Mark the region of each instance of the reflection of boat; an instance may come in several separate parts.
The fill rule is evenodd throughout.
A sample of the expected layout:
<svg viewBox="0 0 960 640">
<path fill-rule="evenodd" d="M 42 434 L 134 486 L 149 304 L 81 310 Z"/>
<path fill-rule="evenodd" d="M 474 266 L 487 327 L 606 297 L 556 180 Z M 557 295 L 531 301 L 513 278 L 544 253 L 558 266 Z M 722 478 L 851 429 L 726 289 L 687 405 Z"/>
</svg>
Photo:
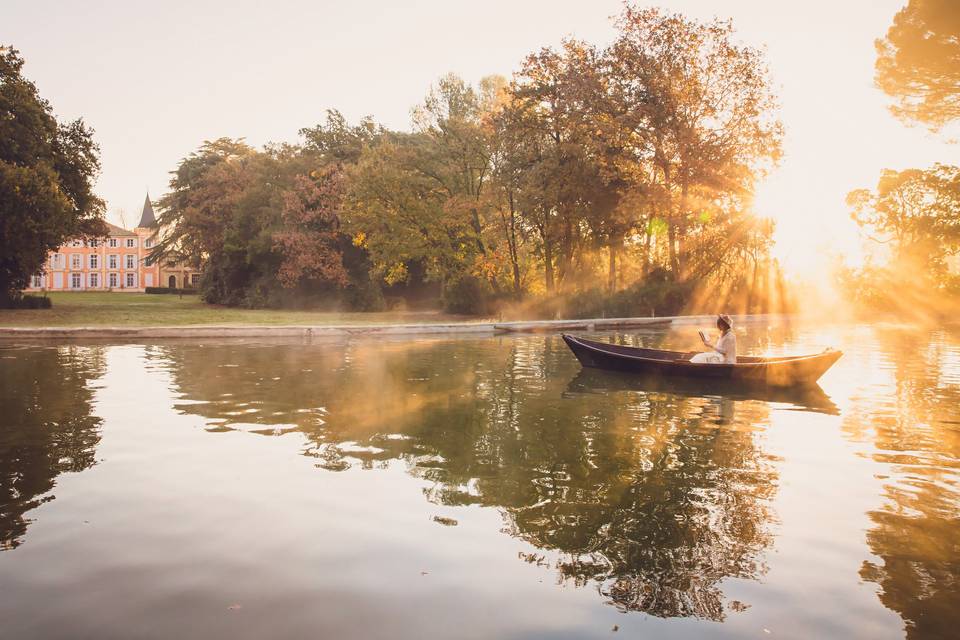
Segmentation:
<svg viewBox="0 0 960 640">
<path fill-rule="evenodd" d="M 797 409 L 833 415 L 839 415 L 838 408 L 820 386 L 815 384 L 792 387 L 777 387 L 741 384 L 734 381 L 719 379 L 709 380 L 693 378 L 677 378 L 666 380 L 660 376 L 629 375 L 619 372 L 584 368 L 568 383 L 567 393 L 598 393 L 620 391 L 660 392 L 687 397 L 719 397 L 732 400 L 755 400 L 795 405 Z"/>
<path fill-rule="evenodd" d="M 614 318 L 610 319 L 575 320 L 555 321 L 515 322 L 494 324 L 494 329 L 498 332 L 523 333 L 541 333 L 568 330 L 593 330 L 597 331 L 632 328 L 636 329 L 649 328 L 660 328 L 668 326 L 672 323 L 672 319 L 650 318 Z"/>
<path fill-rule="evenodd" d="M 790 386 L 815 383 L 842 355 L 840 351 L 828 350 L 819 354 L 804 356 L 768 357 L 738 356 L 736 364 L 710 364 L 689 362 L 693 353 L 640 348 L 583 339 L 564 334 L 563 339 L 583 366 L 659 376 L 679 376 L 730 381 L 771 386 Z"/>
</svg>

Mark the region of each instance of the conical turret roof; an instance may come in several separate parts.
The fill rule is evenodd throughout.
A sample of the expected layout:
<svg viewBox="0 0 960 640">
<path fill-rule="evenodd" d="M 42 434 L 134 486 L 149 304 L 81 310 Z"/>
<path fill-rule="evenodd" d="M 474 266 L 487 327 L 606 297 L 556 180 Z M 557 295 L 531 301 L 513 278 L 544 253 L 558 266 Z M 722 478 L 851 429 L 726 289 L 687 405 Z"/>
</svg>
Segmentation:
<svg viewBox="0 0 960 640">
<path fill-rule="evenodd" d="M 156 227 L 157 223 L 151 202 L 148 194 L 147 193 L 145 200 L 140 221 L 137 226 L 139 228 L 149 228 Z"/>
</svg>

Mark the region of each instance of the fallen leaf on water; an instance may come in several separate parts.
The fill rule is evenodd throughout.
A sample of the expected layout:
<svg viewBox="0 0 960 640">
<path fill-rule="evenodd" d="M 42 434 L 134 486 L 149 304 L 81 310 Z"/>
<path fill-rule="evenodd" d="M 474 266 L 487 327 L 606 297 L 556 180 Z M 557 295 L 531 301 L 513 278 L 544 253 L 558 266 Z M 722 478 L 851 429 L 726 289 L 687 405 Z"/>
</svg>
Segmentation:
<svg viewBox="0 0 960 640">
<path fill-rule="evenodd" d="M 241 609 L 241 605 L 236 603 L 228 606 L 228 610 L 237 610 Z"/>
</svg>

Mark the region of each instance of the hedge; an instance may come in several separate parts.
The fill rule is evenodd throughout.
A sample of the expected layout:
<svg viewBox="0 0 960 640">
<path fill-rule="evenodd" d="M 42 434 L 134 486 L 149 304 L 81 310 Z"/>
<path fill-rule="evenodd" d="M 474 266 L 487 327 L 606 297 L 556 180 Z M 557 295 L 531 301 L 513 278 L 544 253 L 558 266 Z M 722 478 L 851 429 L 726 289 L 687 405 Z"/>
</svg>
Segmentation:
<svg viewBox="0 0 960 640">
<path fill-rule="evenodd" d="M 152 294 L 167 294 L 190 295 L 195 295 L 199 293 L 198 288 L 181 288 L 159 287 L 145 287 L 145 293 Z"/>
</svg>

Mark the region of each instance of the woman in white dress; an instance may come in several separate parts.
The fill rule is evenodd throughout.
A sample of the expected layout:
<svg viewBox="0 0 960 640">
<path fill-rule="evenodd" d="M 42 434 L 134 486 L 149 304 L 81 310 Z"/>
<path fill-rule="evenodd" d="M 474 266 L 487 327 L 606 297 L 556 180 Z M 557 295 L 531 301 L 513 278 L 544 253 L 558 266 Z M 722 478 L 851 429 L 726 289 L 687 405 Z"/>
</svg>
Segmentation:
<svg viewBox="0 0 960 640">
<path fill-rule="evenodd" d="M 713 350 L 711 351 L 697 354 L 691 358 L 690 362 L 697 363 L 722 364 L 735 364 L 737 360 L 736 336 L 732 329 L 732 321 L 728 315 L 720 314 L 717 319 L 717 328 L 722 332 L 715 343 L 711 343 L 701 331 L 700 335 L 704 345 Z"/>
</svg>

